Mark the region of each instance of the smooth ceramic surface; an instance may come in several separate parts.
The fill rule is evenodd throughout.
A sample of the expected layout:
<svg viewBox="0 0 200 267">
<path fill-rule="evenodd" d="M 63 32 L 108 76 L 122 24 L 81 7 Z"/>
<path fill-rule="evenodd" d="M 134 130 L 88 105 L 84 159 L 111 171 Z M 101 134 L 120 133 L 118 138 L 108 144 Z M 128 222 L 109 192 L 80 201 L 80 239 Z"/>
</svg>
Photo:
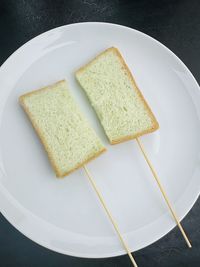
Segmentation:
<svg viewBox="0 0 200 267">
<path fill-rule="evenodd" d="M 171 217 L 154 180 L 134 140 L 114 146 L 110 146 L 94 112 L 89 105 L 86 97 L 74 79 L 74 72 L 99 52 L 111 46 L 115 46 L 119 48 L 134 75 L 141 90 L 149 103 L 159 122 L 160 128 L 157 132 L 145 136 L 141 138 L 179 217 L 183 219 L 198 197 L 200 189 L 200 144 L 199 140 L 200 132 L 200 94 L 199 87 L 193 76 L 185 66 L 174 54 L 161 44 L 145 34 L 122 26 L 103 23 L 81 23 L 60 27 L 47 32 L 31 40 L 19 49 L 1 66 L 0 73 L 1 88 L 0 93 L 0 209 L 4 216 L 20 231 L 34 241 L 50 249 L 66 254 L 85 257 L 104 257 L 118 255 L 125 253 L 89 182 L 81 169 L 63 179 L 56 179 L 43 149 L 25 114 L 18 103 L 18 97 L 25 92 L 50 84 L 64 78 L 68 81 L 72 93 L 95 129 L 107 147 L 109 151 L 87 165 L 96 181 L 109 207 L 132 251 L 145 247 L 168 233 L 176 225 Z"/>
</svg>

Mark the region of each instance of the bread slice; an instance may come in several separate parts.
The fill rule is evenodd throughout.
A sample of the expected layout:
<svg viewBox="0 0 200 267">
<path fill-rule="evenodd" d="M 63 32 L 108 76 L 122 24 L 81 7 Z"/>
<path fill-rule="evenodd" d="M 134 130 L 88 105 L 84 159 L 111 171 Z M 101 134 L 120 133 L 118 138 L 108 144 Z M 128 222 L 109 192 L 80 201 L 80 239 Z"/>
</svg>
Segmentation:
<svg viewBox="0 0 200 267">
<path fill-rule="evenodd" d="M 42 142 L 57 176 L 58 177 L 62 177 L 70 173 L 96 157 L 103 152 L 105 148 L 88 122 L 79 109 L 69 92 L 66 81 L 62 80 L 54 84 L 32 92 L 22 95 L 19 99 L 22 106 L 27 114 Z"/>
<path fill-rule="evenodd" d="M 117 48 L 111 47 L 100 54 L 90 62 L 81 68 L 76 73 L 76 78 L 86 93 L 90 101 L 98 116 L 108 138 L 111 144 L 114 144 L 129 140 L 154 131 L 159 128 L 158 123 L 150 108 L 139 90 L 133 77 L 125 62 Z"/>
</svg>

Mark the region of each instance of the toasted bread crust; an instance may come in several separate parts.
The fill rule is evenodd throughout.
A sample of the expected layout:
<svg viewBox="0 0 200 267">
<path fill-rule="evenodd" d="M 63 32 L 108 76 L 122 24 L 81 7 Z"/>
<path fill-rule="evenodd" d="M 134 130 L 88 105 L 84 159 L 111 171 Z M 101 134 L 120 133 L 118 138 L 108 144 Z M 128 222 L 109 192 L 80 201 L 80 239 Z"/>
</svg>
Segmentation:
<svg viewBox="0 0 200 267">
<path fill-rule="evenodd" d="M 45 138 L 40 130 L 39 126 L 38 128 L 33 118 L 32 117 L 31 113 L 28 108 L 24 103 L 24 100 L 26 96 L 30 96 L 36 94 L 37 94 L 37 92 L 49 89 L 49 86 L 47 86 L 40 89 L 29 92 L 19 97 L 19 101 L 25 112 L 27 114 L 30 121 L 42 144 L 48 156 L 50 162 L 58 178 L 62 178 L 67 175 L 71 173 L 79 168 L 83 166 L 87 163 L 91 161 L 97 157 L 107 149 L 105 147 L 94 156 L 86 160 L 82 163 L 76 166 L 75 168 L 68 172 L 62 173 L 56 165 L 56 163 L 53 158 L 51 151 L 48 148 L 48 146 L 45 140 Z M 52 85 L 53 86 L 57 84 L 61 83 L 65 80 L 61 80 L 63 81 L 58 81 L 58 82 Z"/>
<path fill-rule="evenodd" d="M 156 131 L 159 127 L 159 125 L 152 111 L 146 101 L 144 97 L 139 89 L 131 72 L 121 54 L 118 49 L 114 47 L 110 47 L 99 54 L 92 60 L 82 67 L 75 72 L 76 73 L 84 71 L 89 65 L 93 64 L 94 61 L 98 60 L 98 58 L 109 51 L 113 51 L 118 57 L 122 64 L 124 68 L 127 72 L 130 80 L 138 95 L 144 104 L 144 105 L 148 111 L 150 117 L 151 117 L 153 124 L 152 128 L 151 129 L 140 132 L 138 134 L 134 135 L 129 135 L 122 138 L 113 140 L 109 140 L 112 145 L 116 144 L 133 139 L 137 138 L 145 134 L 150 133 Z"/>
</svg>

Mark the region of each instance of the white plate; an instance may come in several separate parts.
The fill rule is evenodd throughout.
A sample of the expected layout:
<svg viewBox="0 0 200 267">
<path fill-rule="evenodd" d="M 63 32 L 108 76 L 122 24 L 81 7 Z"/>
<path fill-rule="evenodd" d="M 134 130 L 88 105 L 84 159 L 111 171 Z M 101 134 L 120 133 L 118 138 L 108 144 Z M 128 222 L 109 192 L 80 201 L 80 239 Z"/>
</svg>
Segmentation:
<svg viewBox="0 0 200 267">
<path fill-rule="evenodd" d="M 42 87 L 64 78 L 68 80 L 72 93 L 107 147 L 109 151 L 88 165 L 104 197 L 132 251 L 145 247 L 169 232 L 176 225 L 172 219 L 150 172 L 135 142 L 131 141 L 114 146 L 110 146 L 97 119 L 86 98 L 74 79 L 74 71 L 85 63 L 99 52 L 111 46 L 115 46 L 119 48 L 134 75 L 139 86 L 154 112 L 160 124 L 160 130 L 141 138 L 169 196 L 180 218 L 184 217 L 197 199 L 200 189 L 200 144 L 199 140 L 200 132 L 200 93 L 198 85 L 191 73 L 181 61 L 167 48 L 152 38 L 140 32 L 122 26 L 104 23 L 79 23 L 65 26 L 51 30 L 31 40 L 15 52 L 2 66 L 0 71 L 0 209 L 4 216 L 20 231 L 34 241 L 50 249 L 66 254 L 85 257 L 105 257 L 123 254 L 124 251 L 108 219 L 87 179 L 81 169 L 62 180 L 56 179 L 43 149 L 27 118 L 18 103 L 18 97 L 25 92 Z M 180 233 L 179 238 L 183 239 Z"/>
</svg>

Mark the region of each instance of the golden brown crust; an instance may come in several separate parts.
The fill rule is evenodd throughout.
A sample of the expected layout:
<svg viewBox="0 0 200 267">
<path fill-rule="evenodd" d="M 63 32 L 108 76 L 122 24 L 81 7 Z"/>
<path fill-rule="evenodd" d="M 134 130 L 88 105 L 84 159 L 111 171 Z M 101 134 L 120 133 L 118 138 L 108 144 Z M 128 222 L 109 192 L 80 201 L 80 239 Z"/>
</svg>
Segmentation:
<svg viewBox="0 0 200 267">
<path fill-rule="evenodd" d="M 135 135 L 126 136 L 122 138 L 113 140 L 114 141 L 110 141 L 110 144 L 113 145 L 118 144 L 122 142 L 128 141 L 134 139 L 135 139 L 145 134 L 147 134 L 153 132 L 159 128 L 156 129 L 152 128 L 151 129 L 143 131 L 142 132 Z"/>
<path fill-rule="evenodd" d="M 100 53 L 95 57 L 83 66 L 81 67 L 76 71 L 74 72 L 76 73 L 84 71 L 89 65 L 93 64 L 94 61 L 98 60 L 99 57 L 110 50 L 115 49 L 117 48 L 111 47 L 107 49 Z"/>
<path fill-rule="evenodd" d="M 54 86 L 64 82 L 66 82 L 66 80 L 61 80 L 51 85 L 43 87 L 39 89 L 35 90 L 33 90 L 20 96 L 19 99 L 20 103 L 22 103 L 24 98 L 24 97 L 29 96 L 36 94 L 41 91 L 47 90 L 52 87 L 54 87 Z"/>
<path fill-rule="evenodd" d="M 48 156 L 50 162 L 57 176 L 59 177 L 61 174 L 54 161 L 50 151 L 49 150 L 44 138 L 40 130 L 37 126 L 33 119 L 32 118 L 31 114 L 29 110 L 25 104 L 24 105 L 24 101 L 23 103 L 24 98 L 27 94 L 25 95 L 21 96 L 19 99 L 21 105 L 28 116 L 31 123 L 39 138 L 44 147 L 45 150 Z M 33 92 L 29 93 L 28 93 L 29 95 L 34 94 Z"/>
<path fill-rule="evenodd" d="M 67 175 L 68 175 L 74 171 L 82 167 L 86 164 L 95 159 L 101 154 L 106 151 L 107 151 L 106 148 L 103 148 L 102 150 L 97 153 L 96 154 L 96 155 L 88 159 L 82 163 L 80 164 L 76 167 L 70 171 L 63 174 L 59 176 L 56 177 L 61 178 L 62 178 Z"/>
<path fill-rule="evenodd" d="M 137 138 L 145 134 L 150 133 L 156 131 L 159 127 L 159 125 L 152 111 L 146 101 L 144 97 L 138 87 L 135 81 L 131 72 L 121 54 L 118 49 L 114 47 L 110 47 L 99 54 L 92 60 L 88 63 L 76 71 L 76 73 L 84 71 L 84 69 L 95 61 L 98 60 L 99 57 L 104 54 L 111 50 L 116 53 L 122 64 L 124 68 L 127 72 L 130 80 L 132 82 L 133 86 L 138 94 L 138 95 L 144 104 L 149 113 L 150 118 L 151 117 L 153 124 L 152 128 L 148 130 L 143 131 L 135 135 L 126 136 L 122 138 L 110 141 L 111 140 L 109 140 L 112 145 L 116 144 L 133 139 Z"/>
<path fill-rule="evenodd" d="M 32 117 L 31 113 L 28 108 L 24 103 L 24 98 L 27 96 L 33 95 L 37 93 L 39 91 L 45 90 L 49 88 L 49 86 L 33 91 L 29 92 L 19 97 L 19 101 L 25 112 L 28 116 L 31 123 L 41 142 L 42 143 L 47 154 L 50 162 L 55 172 L 57 177 L 60 178 L 65 176 L 76 170 L 97 157 L 107 149 L 105 147 L 94 156 L 88 159 L 82 163 L 80 164 L 75 168 L 70 171 L 63 174 L 64 173 L 61 173 L 54 160 L 51 152 L 48 148 L 48 146 L 42 133 L 40 130 L 40 129 L 36 124 Z M 54 84 L 54 85 L 60 83 L 64 81 L 65 80 L 63 80 Z"/>
</svg>

